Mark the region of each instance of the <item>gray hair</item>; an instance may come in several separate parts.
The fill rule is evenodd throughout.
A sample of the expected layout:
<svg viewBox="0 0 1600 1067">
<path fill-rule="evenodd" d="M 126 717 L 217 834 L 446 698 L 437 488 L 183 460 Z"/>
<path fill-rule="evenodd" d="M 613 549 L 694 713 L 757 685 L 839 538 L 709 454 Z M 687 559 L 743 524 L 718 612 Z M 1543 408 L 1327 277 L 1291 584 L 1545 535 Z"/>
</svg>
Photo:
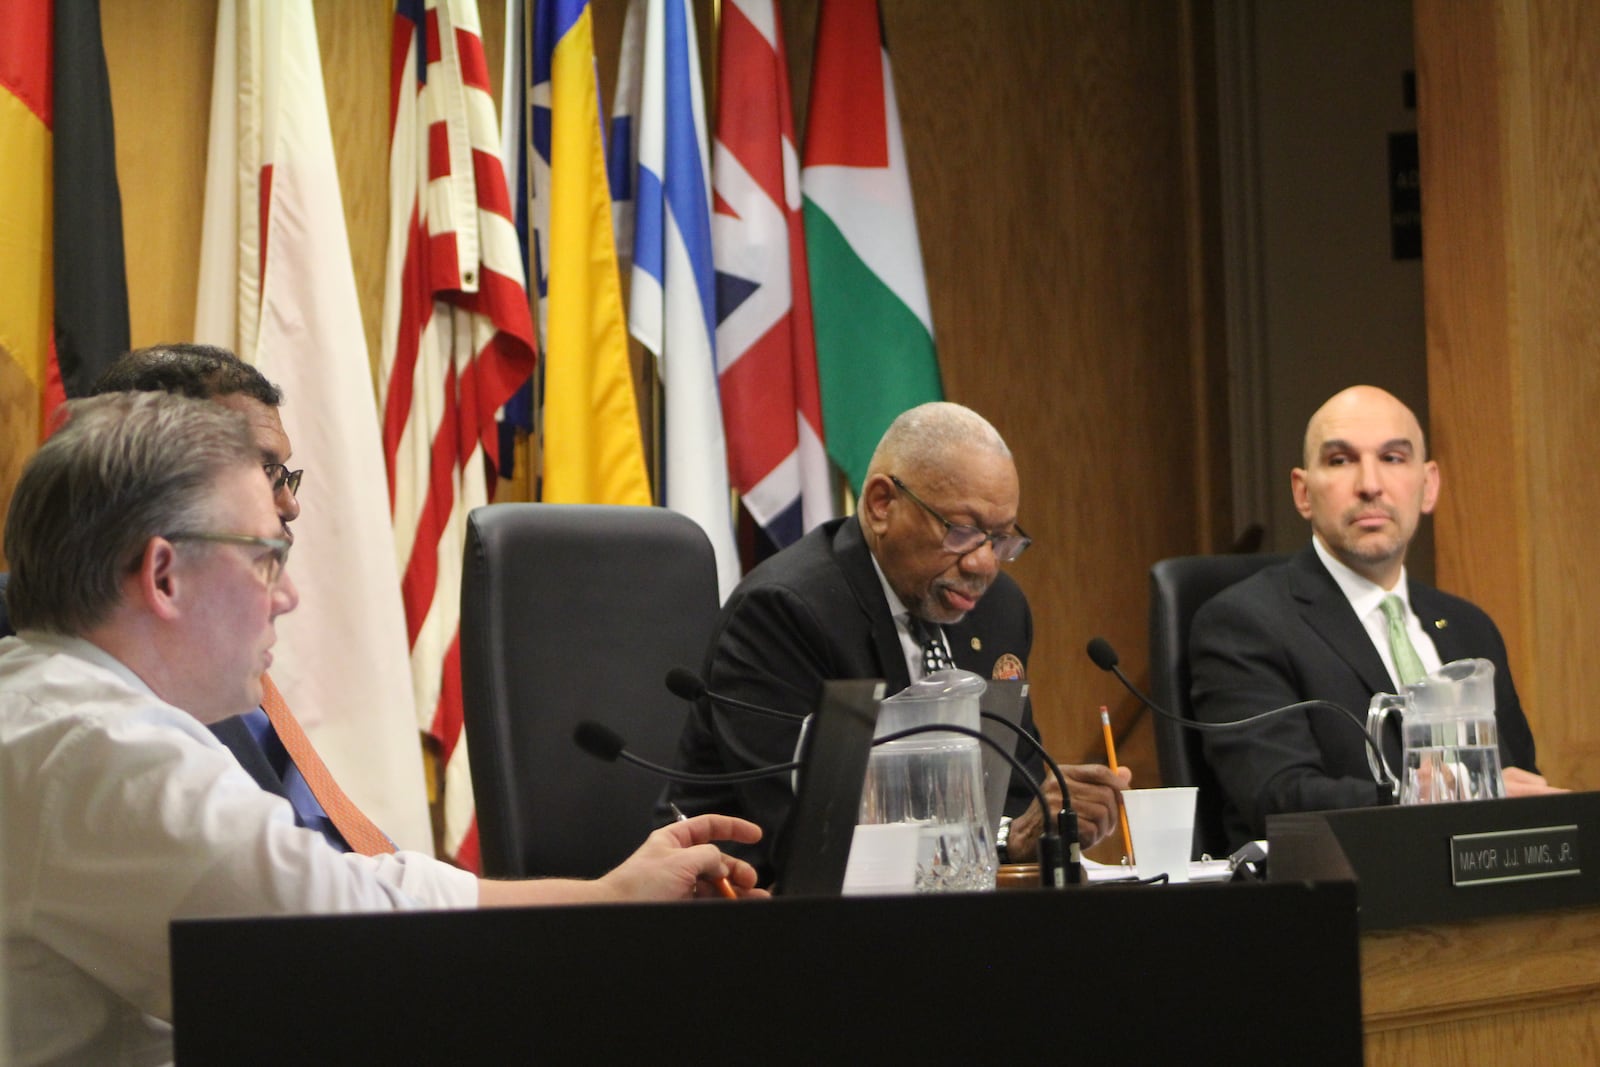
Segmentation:
<svg viewBox="0 0 1600 1067">
<path fill-rule="evenodd" d="M 1012 453 L 996 429 L 979 414 L 959 404 L 943 401 L 926 403 L 905 411 L 894 420 L 881 438 L 869 465 L 869 473 L 891 473 L 910 474 L 938 481 L 956 453 L 983 449 L 1008 458 Z"/>
<path fill-rule="evenodd" d="M 16 486 L 3 536 L 12 574 L 5 594 L 13 626 L 80 636 L 105 620 L 121 599 L 121 580 L 138 562 L 151 538 L 203 526 L 211 516 L 210 499 L 217 477 L 233 466 L 255 466 L 259 459 L 245 417 L 213 403 L 159 393 L 117 393 L 69 402 L 64 426 L 31 457 Z"/>
</svg>

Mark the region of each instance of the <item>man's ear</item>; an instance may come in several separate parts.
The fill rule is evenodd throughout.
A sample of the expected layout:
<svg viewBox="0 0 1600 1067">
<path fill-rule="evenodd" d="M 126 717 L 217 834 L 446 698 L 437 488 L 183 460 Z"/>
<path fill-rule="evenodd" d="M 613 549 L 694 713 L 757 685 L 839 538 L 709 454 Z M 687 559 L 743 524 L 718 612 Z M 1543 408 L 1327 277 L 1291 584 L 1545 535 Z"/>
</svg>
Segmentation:
<svg viewBox="0 0 1600 1067">
<path fill-rule="evenodd" d="M 888 525 L 889 508 L 896 494 L 896 490 L 889 476 L 880 472 L 869 476 L 863 487 L 858 503 L 858 510 L 867 526 L 876 533 L 881 534 Z"/>
<path fill-rule="evenodd" d="M 1312 515 L 1307 480 L 1307 472 L 1302 468 L 1293 468 L 1291 472 L 1291 490 L 1295 506 L 1299 514 L 1304 518 L 1309 520 Z"/>
<path fill-rule="evenodd" d="M 182 588 L 182 580 L 178 572 L 177 552 L 172 542 L 160 537 L 153 537 L 147 542 L 138 562 L 137 571 L 131 578 L 137 597 L 153 614 L 162 619 L 173 619 L 180 613 L 179 598 Z"/>
<path fill-rule="evenodd" d="M 1421 514 L 1432 514 L 1435 509 L 1441 485 L 1441 476 L 1439 468 L 1435 461 L 1429 460 L 1424 464 L 1424 479 Z"/>
</svg>

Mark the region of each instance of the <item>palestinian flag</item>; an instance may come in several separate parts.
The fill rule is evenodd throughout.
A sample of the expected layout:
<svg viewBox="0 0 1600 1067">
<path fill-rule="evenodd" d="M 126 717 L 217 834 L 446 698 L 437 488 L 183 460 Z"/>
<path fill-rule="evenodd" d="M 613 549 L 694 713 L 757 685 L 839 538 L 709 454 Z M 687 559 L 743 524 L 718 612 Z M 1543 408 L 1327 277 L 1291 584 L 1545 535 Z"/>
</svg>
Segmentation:
<svg viewBox="0 0 1600 1067">
<path fill-rule="evenodd" d="M 823 0 L 820 10 L 803 157 L 802 192 L 826 448 L 859 493 L 873 449 L 893 418 L 912 406 L 943 398 L 930 311 L 890 64 L 876 0 Z"/>
</svg>

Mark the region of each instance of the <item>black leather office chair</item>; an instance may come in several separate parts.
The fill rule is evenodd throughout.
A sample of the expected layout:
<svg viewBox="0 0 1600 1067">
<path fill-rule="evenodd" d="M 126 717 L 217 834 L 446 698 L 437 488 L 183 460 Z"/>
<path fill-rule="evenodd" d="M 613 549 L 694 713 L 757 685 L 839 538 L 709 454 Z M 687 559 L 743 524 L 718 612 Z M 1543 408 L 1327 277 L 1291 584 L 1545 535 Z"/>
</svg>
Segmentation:
<svg viewBox="0 0 1600 1067">
<path fill-rule="evenodd" d="M 1268 565 L 1287 560 L 1286 555 L 1254 554 L 1176 557 L 1157 562 L 1150 570 L 1149 646 L 1151 696 L 1161 706 L 1187 719 L 1194 718 L 1190 698 L 1191 680 L 1188 658 L 1190 623 L 1197 609 L 1214 595 Z M 1166 786 L 1198 786 L 1195 826 L 1195 856 L 1205 852 L 1218 859 L 1227 854 L 1227 839 L 1222 820 L 1223 794 L 1204 756 L 1201 732 L 1179 726 L 1158 715 L 1154 720 L 1159 766 Z"/>
<path fill-rule="evenodd" d="M 600 762 L 579 750 L 571 739 L 576 723 L 590 718 L 623 734 L 631 751 L 670 764 L 688 706 L 665 688 L 663 677 L 674 665 L 699 670 L 719 608 L 713 549 L 698 524 L 664 508 L 587 505 L 499 504 L 475 509 L 469 517 L 462 590 L 461 651 L 464 710 L 484 871 L 491 876 L 596 876 L 613 867 L 639 845 L 654 825 L 653 804 L 664 783 L 636 767 Z"/>
</svg>

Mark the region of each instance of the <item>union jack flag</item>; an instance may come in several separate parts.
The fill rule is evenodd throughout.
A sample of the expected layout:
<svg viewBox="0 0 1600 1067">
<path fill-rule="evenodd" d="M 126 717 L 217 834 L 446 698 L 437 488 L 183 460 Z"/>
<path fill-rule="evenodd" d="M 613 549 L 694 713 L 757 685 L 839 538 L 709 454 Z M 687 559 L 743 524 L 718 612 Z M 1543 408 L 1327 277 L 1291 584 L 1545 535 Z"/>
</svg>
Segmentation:
<svg viewBox="0 0 1600 1067">
<path fill-rule="evenodd" d="M 717 273 L 717 345 L 720 387 L 731 479 L 746 509 L 780 548 L 834 514 L 824 442 L 800 194 L 786 58 L 776 0 L 731 0 L 723 6 L 719 55 L 719 93 L 713 161 L 715 208 L 712 231 Z"/>
</svg>

